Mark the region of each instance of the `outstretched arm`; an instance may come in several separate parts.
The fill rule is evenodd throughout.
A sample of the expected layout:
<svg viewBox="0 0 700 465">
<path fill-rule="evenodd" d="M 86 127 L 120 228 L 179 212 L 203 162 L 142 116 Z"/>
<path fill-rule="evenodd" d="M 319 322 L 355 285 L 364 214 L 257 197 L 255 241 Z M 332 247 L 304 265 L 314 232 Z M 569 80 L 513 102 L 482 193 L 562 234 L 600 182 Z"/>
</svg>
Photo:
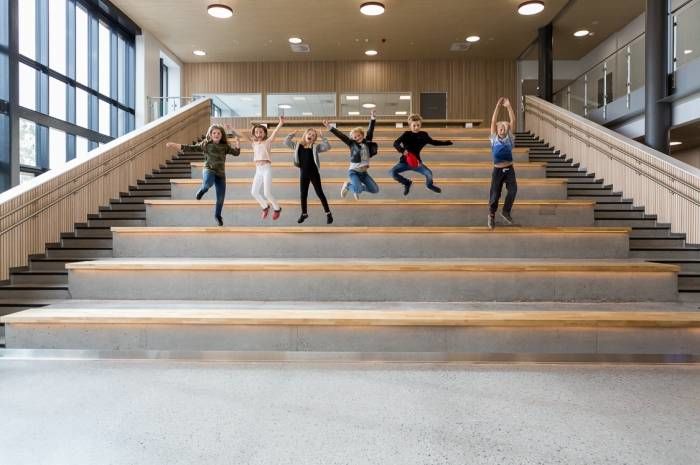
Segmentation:
<svg viewBox="0 0 700 465">
<path fill-rule="evenodd" d="M 319 131 L 317 137 L 321 139 L 321 141 L 318 145 L 318 151 L 319 153 L 327 151 L 331 149 L 331 146 L 327 138 L 323 135 L 321 131 Z"/>
<path fill-rule="evenodd" d="M 371 141 L 373 137 L 373 135 L 374 129 L 376 121 L 376 112 L 373 108 L 373 110 L 371 110 L 371 116 L 369 125 L 365 139 Z"/>
<path fill-rule="evenodd" d="M 333 127 L 331 127 L 329 122 L 327 120 L 323 120 L 323 124 L 326 129 L 327 129 L 333 134 L 347 145 L 350 146 L 355 142 L 346 135 L 337 129 Z"/>
<path fill-rule="evenodd" d="M 503 96 L 498 101 L 493 114 L 491 122 L 491 134 L 495 134 L 497 131 L 497 123 L 499 111 L 500 107 L 504 100 Z"/>
<path fill-rule="evenodd" d="M 166 142 L 166 148 L 174 148 L 179 151 L 196 152 L 204 152 L 204 143 L 194 145 L 190 145 L 182 144 L 171 142 Z"/>
<path fill-rule="evenodd" d="M 453 142 L 450 140 L 435 140 L 428 136 L 428 140 L 427 143 L 431 145 L 438 146 L 446 146 L 453 145 Z"/>
<path fill-rule="evenodd" d="M 293 150 L 296 148 L 296 144 L 293 139 L 296 135 L 296 132 L 292 132 L 286 136 L 284 142 L 286 146 Z"/>
<path fill-rule="evenodd" d="M 509 128 L 511 133 L 514 134 L 515 132 L 515 126 L 516 122 L 514 112 L 511 104 L 509 100 L 506 98 L 503 103 L 504 107 L 507 109 L 509 117 Z"/>
<path fill-rule="evenodd" d="M 284 116 L 280 116 L 279 119 L 279 123 L 270 135 L 269 138 L 270 141 L 274 140 L 279 130 L 284 124 L 285 120 Z"/>
</svg>

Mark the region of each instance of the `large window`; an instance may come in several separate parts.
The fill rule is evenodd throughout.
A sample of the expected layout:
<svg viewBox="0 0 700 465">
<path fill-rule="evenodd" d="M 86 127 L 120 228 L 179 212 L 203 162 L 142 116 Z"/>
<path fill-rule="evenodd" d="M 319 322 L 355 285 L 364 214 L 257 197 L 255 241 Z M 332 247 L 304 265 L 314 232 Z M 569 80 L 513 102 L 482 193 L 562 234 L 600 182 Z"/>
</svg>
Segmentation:
<svg viewBox="0 0 700 465">
<path fill-rule="evenodd" d="M 18 33 L 18 88 L 19 151 L 20 179 L 27 180 L 44 171 L 62 166 L 69 160 L 84 155 L 90 150 L 134 129 L 134 114 L 135 62 L 134 37 L 116 23 L 110 24 L 102 13 L 81 0 L 19 0 L 17 13 Z M 0 23 L 0 47 L 7 46 L 7 0 L 0 0 L 4 23 Z M 0 48 L 0 72 L 7 74 L 6 54 Z M 3 78 L 0 82 L 0 99 L 8 81 Z"/>
<path fill-rule="evenodd" d="M 10 171 L 10 129 L 9 106 L 9 60 L 8 53 L 9 37 L 8 0 L 0 0 L 0 193 L 11 186 Z"/>
<path fill-rule="evenodd" d="M 290 94 L 271 94 L 267 94 L 267 117 L 275 117 L 281 115 L 296 117 L 331 117 L 336 115 L 336 93 L 325 93 L 303 94 L 298 93 Z"/>
<path fill-rule="evenodd" d="M 412 104 L 412 96 L 410 92 L 391 93 L 352 93 L 342 94 L 340 98 L 340 116 L 368 116 L 373 109 L 380 116 L 408 116 L 411 112 Z"/>
<path fill-rule="evenodd" d="M 212 108 L 213 116 L 220 117 L 262 117 L 262 94 L 219 94 L 197 93 L 192 95 L 194 99 L 205 98 L 212 98 Z"/>
</svg>

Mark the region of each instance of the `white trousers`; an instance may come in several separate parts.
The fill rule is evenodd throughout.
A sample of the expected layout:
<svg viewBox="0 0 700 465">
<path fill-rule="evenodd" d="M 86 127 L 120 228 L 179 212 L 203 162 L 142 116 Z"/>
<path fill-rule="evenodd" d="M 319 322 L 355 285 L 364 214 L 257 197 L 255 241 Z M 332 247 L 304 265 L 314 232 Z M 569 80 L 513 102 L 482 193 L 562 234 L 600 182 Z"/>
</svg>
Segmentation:
<svg viewBox="0 0 700 465">
<path fill-rule="evenodd" d="M 257 164 L 252 186 L 251 193 L 254 198 L 260 205 L 264 209 L 271 205 L 275 211 L 280 209 L 280 208 L 271 192 L 272 182 L 272 178 L 271 163 L 265 163 L 263 164 Z"/>
</svg>

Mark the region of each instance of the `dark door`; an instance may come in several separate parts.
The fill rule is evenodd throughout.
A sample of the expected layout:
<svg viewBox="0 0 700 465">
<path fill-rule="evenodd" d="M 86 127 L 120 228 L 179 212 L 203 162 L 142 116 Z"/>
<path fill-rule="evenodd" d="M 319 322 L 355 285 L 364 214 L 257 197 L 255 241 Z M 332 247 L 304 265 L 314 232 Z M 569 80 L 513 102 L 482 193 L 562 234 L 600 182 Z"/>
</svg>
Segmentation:
<svg viewBox="0 0 700 465">
<path fill-rule="evenodd" d="M 445 93 L 421 93 L 420 98 L 420 102 L 421 116 L 425 119 L 447 119 L 447 100 L 446 102 L 447 94 Z"/>
</svg>

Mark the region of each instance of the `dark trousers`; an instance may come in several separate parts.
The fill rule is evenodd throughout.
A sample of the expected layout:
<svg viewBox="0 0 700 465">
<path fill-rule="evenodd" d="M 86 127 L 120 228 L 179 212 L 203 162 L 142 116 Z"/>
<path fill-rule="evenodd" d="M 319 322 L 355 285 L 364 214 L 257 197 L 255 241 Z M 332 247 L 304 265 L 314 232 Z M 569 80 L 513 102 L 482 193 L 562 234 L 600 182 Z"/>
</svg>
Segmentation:
<svg viewBox="0 0 700 465">
<path fill-rule="evenodd" d="M 491 215 L 496 213 L 503 186 L 505 183 L 507 193 L 503 207 L 503 212 L 509 214 L 510 214 L 517 192 L 517 185 L 515 172 L 513 166 L 508 166 L 510 167 L 500 168 L 494 167 L 492 174 L 492 180 L 491 184 L 489 206 Z"/>
<path fill-rule="evenodd" d="M 213 186 L 215 187 L 216 195 L 215 217 L 221 217 L 221 216 L 225 198 L 226 188 L 226 180 L 225 176 L 220 176 L 211 170 L 205 169 L 203 172 L 203 182 L 201 187 L 198 192 L 198 195 L 203 195 Z"/>
<path fill-rule="evenodd" d="M 301 207 L 303 215 L 307 213 L 307 204 L 309 185 L 312 184 L 317 195 L 321 202 L 325 212 L 331 212 L 325 195 L 322 188 L 320 173 L 316 170 L 309 170 L 309 173 L 302 170 L 300 179 Z"/>
</svg>

